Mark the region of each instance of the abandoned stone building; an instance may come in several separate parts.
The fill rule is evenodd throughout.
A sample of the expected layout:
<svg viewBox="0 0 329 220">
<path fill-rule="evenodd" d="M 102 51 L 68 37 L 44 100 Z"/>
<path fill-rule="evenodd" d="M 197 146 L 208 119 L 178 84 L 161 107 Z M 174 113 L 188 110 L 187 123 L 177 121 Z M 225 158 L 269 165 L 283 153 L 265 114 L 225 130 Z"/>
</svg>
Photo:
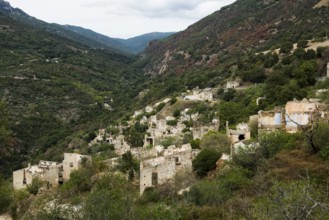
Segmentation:
<svg viewBox="0 0 329 220">
<path fill-rule="evenodd" d="M 296 100 L 287 102 L 284 109 L 280 108 L 277 108 L 271 111 L 259 111 L 258 116 L 258 124 L 259 132 L 271 132 L 277 130 L 284 130 L 290 133 L 294 133 L 299 130 L 299 126 L 303 126 L 309 124 L 315 111 L 318 111 L 322 118 L 325 117 L 326 113 L 320 109 L 322 105 L 317 99 L 304 99 L 300 101 Z"/>
<path fill-rule="evenodd" d="M 218 119 L 213 119 L 211 123 L 207 125 L 201 125 L 197 124 L 192 127 L 194 128 L 191 128 L 193 135 L 193 139 L 202 139 L 202 137 L 210 131 L 218 131 L 219 129 L 220 124 Z"/>
<path fill-rule="evenodd" d="M 232 89 L 234 89 L 240 86 L 240 82 L 238 81 L 230 81 L 226 83 L 225 90 Z"/>
<path fill-rule="evenodd" d="M 280 130 L 284 128 L 284 120 L 285 122 L 284 112 L 285 111 L 280 108 L 275 108 L 274 110 L 268 111 L 259 111 L 258 114 L 258 126 L 259 132 L 272 132 L 276 130 Z"/>
<path fill-rule="evenodd" d="M 105 132 L 106 134 L 105 129 L 99 129 L 98 132 L 97 136 L 91 141 L 89 141 L 91 142 L 87 144 L 90 146 L 91 146 L 98 143 L 102 142 L 104 140 L 105 134 Z"/>
<path fill-rule="evenodd" d="M 63 177 L 64 181 L 65 181 L 69 180 L 71 172 L 78 169 L 82 167 L 83 164 L 91 163 L 92 159 L 91 160 L 91 156 L 83 155 L 75 153 L 64 153 L 64 159 L 62 164 L 63 168 Z"/>
<path fill-rule="evenodd" d="M 271 111 L 258 111 L 258 126 L 259 132 L 269 132 L 277 130 L 284 130 L 290 133 L 294 133 L 298 131 L 300 127 L 306 125 L 310 123 L 315 112 L 318 111 L 322 118 L 326 117 L 326 112 L 322 111 L 323 104 L 320 103 L 318 99 L 304 99 L 300 101 L 296 100 L 287 102 L 284 109 L 280 108 L 277 108 Z"/>
<path fill-rule="evenodd" d="M 312 119 L 313 113 L 316 111 L 320 111 L 319 106 L 320 108 L 320 104 L 319 100 L 311 100 L 303 99 L 302 101 L 298 101 L 296 100 L 288 102 L 287 103 L 285 107 L 285 130 L 288 132 L 293 133 L 297 132 L 299 128 L 298 126 L 303 126 L 308 124 Z M 322 112 L 322 116 L 323 118 L 323 114 Z"/>
<path fill-rule="evenodd" d="M 47 188 L 56 187 L 69 179 L 72 171 L 80 168 L 81 166 L 82 158 L 86 158 L 87 161 L 91 162 L 91 158 L 92 157 L 73 153 L 64 153 L 64 158 L 63 163 L 61 163 L 50 161 L 40 161 L 38 165 L 28 165 L 28 167 L 18 170 L 13 172 L 13 189 L 20 189 L 25 188 L 32 183 L 33 178 L 38 178 L 42 181 L 46 183 Z"/>
<path fill-rule="evenodd" d="M 115 153 L 120 156 L 124 154 L 131 149 L 131 147 L 125 140 L 125 136 L 121 134 L 119 135 L 114 136 L 112 135 L 106 135 L 105 142 L 106 140 L 106 143 L 114 145 Z"/>
<path fill-rule="evenodd" d="M 143 194 L 146 188 L 156 187 L 157 186 L 165 183 L 173 179 L 176 173 L 180 171 L 192 171 L 192 160 L 197 156 L 198 152 L 197 150 L 192 150 L 191 145 L 187 144 L 179 148 L 172 146 L 162 152 L 161 151 L 161 156 L 143 161 L 140 164 L 140 194 Z"/>
<path fill-rule="evenodd" d="M 48 187 L 56 187 L 58 184 L 63 183 L 62 169 L 62 165 L 59 163 L 51 161 L 40 161 L 38 165 L 33 165 L 29 164 L 28 167 L 18 170 L 13 172 L 13 188 L 16 189 L 20 189 L 28 187 L 26 186 L 32 184 L 32 180 L 35 178 L 38 178 L 46 182 L 47 182 Z"/>
<path fill-rule="evenodd" d="M 185 100 L 198 101 L 213 101 L 213 92 L 211 88 L 207 88 L 202 90 L 198 88 L 194 88 L 192 92 L 192 94 L 183 95 L 183 99 Z"/>
<path fill-rule="evenodd" d="M 228 137 L 231 142 L 231 145 L 235 145 L 234 144 L 245 140 L 249 140 L 251 136 L 251 131 L 250 133 L 249 127 L 247 124 L 243 123 L 239 124 L 236 126 L 236 130 L 230 129 L 229 128 L 229 124 L 230 123 L 226 122 L 226 132 Z"/>
</svg>

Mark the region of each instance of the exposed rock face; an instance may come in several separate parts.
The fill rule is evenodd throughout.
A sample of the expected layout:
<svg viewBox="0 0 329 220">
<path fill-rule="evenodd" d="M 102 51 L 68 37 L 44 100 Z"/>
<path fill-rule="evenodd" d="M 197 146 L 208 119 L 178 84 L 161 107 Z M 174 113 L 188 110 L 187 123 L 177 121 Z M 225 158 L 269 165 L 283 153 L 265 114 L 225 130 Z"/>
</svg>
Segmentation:
<svg viewBox="0 0 329 220">
<path fill-rule="evenodd" d="M 320 0 L 320 2 L 316 4 L 313 8 L 329 7 L 327 6 L 329 6 L 329 0 Z"/>
</svg>

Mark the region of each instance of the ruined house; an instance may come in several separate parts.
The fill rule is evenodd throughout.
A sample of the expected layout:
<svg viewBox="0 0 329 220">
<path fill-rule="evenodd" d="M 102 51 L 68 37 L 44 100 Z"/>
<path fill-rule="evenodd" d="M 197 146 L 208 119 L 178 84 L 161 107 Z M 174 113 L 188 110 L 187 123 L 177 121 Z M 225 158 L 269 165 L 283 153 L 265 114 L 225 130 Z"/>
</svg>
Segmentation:
<svg viewBox="0 0 329 220">
<path fill-rule="evenodd" d="M 85 162 L 86 163 L 91 163 L 92 159 L 91 160 L 91 156 L 83 155 L 75 153 L 64 153 L 64 158 L 62 166 L 63 166 L 63 180 L 65 181 L 69 180 L 70 176 L 70 174 L 73 172 L 71 171 L 77 170 L 83 166 Z"/>
<path fill-rule="evenodd" d="M 259 132 L 271 132 L 277 130 L 281 130 L 285 125 L 285 117 L 284 110 L 283 110 L 280 108 L 276 108 L 276 109 L 269 111 L 259 111 L 258 114 L 258 128 Z"/>
<path fill-rule="evenodd" d="M 312 119 L 313 113 L 316 111 L 320 111 L 319 109 L 320 105 L 319 100 L 314 99 L 306 100 L 308 99 L 304 99 L 301 101 L 296 100 L 287 102 L 286 106 L 285 107 L 285 129 L 287 132 L 294 133 L 298 131 L 299 127 L 299 126 L 303 126 L 309 124 Z M 321 114 L 324 115 L 324 113 Z"/>
<path fill-rule="evenodd" d="M 192 149 L 190 143 L 181 147 L 182 148 L 176 148 L 172 146 L 162 152 L 162 156 L 140 162 L 140 194 L 143 194 L 146 188 L 156 187 L 157 186 L 165 183 L 173 179 L 176 173 L 183 170 L 192 170 L 192 160 L 194 159 L 198 152 Z"/>
<path fill-rule="evenodd" d="M 131 149 L 131 147 L 125 140 L 125 136 L 123 135 L 119 135 L 115 136 L 111 135 L 106 135 L 105 142 L 114 146 L 115 152 L 116 154 L 121 156 Z"/>
<path fill-rule="evenodd" d="M 26 188 L 28 185 L 32 184 L 32 180 L 35 178 L 39 178 L 42 181 L 46 182 L 48 188 L 51 187 L 55 187 L 59 184 L 63 183 L 63 173 L 62 164 L 58 163 L 59 162 L 47 161 L 40 161 L 38 165 L 32 165 L 32 167 L 29 163 L 28 167 L 18 170 L 13 172 L 13 188 L 17 190 L 18 189 Z"/>
<path fill-rule="evenodd" d="M 227 81 L 225 88 L 226 90 L 230 89 L 234 89 L 240 86 L 240 82 L 238 81 L 229 81 L 228 83 Z"/>
<path fill-rule="evenodd" d="M 303 126 L 309 124 L 315 112 L 318 110 L 321 117 L 325 117 L 326 113 L 320 110 L 322 104 L 316 99 L 304 99 L 301 101 L 295 100 L 287 102 L 284 109 L 278 108 L 271 111 L 259 111 L 258 116 L 259 116 L 258 120 L 258 124 L 259 132 L 271 132 L 277 130 L 284 130 L 290 133 L 294 133 L 298 131 L 299 126 Z"/>
<path fill-rule="evenodd" d="M 28 165 L 28 167 L 18 170 L 13 172 L 13 185 L 14 189 L 20 189 L 25 188 L 32 183 L 33 178 L 38 178 L 47 184 L 47 188 L 51 187 L 55 187 L 64 182 L 69 180 L 71 172 L 78 169 L 85 163 L 91 162 L 91 156 L 82 155 L 74 153 L 64 153 L 64 159 L 62 163 L 55 162 L 51 161 L 45 161 L 41 160 L 38 165 Z M 83 158 L 86 158 L 84 162 Z"/>
<path fill-rule="evenodd" d="M 99 129 L 97 136 L 87 145 L 91 146 L 97 144 L 103 141 L 105 136 L 105 129 Z"/>
<path fill-rule="evenodd" d="M 230 140 L 232 145 L 238 142 L 246 140 L 249 140 L 251 136 L 250 130 L 248 125 L 244 123 L 239 124 L 236 126 L 236 130 L 230 129 L 229 130 L 229 125 L 227 121 L 226 124 L 226 131 L 227 135 Z"/>
<path fill-rule="evenodd" d="M 202 139 L 202 137 L 210 131 L 218 131 L 219 129 L 220 124 L 218 119 L 213 119 L 211 123 L 207 125 L 197 125 L 193 126 L 192 131 L 193 135 L 193 139 Z"/>
<path fill-rule="evenodd" d="M 208 88 L 201 90 L 197 88 L 194 88 L 192 94 L 182 96 L 184 100 L 199 101 L 213 101 L 213 93 L 211 88 Z"/>
</svg>

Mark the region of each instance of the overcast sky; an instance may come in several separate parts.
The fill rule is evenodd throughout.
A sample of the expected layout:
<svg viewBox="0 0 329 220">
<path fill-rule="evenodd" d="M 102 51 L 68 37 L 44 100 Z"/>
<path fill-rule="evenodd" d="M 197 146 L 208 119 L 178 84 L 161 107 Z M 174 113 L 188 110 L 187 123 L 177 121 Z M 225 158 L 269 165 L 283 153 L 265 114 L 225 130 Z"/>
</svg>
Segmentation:
<svg viewBox="0 0 329 220">
<path fill-rule="evenodd" d="M 213 12 L 218 10 L 223 6 L 233 3 L 236 0 L 8 0 L 12 6 L 21 9 L 30 15 L 42 20 L 49 22 L 61 24 L 67 24 L 85 27 L 106 35 L 112 37 L 127 38 L 155 31 L 161 32 L 180 31 L 185 29 L 190 25 Z"/>
</svg>

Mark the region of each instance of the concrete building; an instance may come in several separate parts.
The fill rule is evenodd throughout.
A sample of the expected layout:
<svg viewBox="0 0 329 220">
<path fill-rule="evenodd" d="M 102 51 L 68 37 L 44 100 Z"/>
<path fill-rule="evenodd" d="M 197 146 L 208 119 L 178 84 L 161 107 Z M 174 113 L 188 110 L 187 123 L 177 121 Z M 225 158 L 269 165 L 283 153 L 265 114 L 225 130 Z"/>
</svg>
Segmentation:
<svg viewBox="0 0 329 220">
<path fill-rule="evenodd" d="M 143 194 L 146 188 L 155 187 L 159 185 L 163 184 L 173 179 L 176 173 L 180 171 L 187 170 L 192 171 L 192 161 L 196 156 L 199 153 L 191 148 L 190 144 L 181 146 L 181 148 L 175 148 L 175 146 L 171 146 L 167 149 L 162 152 L 163 156 L 158 157 L 151 159 L 145 160 L 140 163 L 140 194 Z"/>
</svg>

